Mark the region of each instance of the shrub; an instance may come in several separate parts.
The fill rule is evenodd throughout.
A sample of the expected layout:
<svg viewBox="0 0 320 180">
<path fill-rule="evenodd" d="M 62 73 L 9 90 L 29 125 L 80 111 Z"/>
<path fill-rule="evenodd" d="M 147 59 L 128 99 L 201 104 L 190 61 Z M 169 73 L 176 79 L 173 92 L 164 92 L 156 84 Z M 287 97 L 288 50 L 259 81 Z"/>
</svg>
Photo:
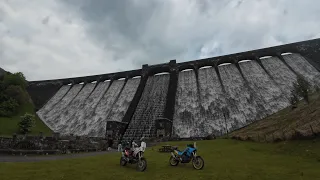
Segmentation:
<svg viewBox="0 0 320 180">
<path fill-rule="evenodd" d="M 309 105 L 309 93 L 311 85 L 310 85 L 308 81 L 307 81 L 300 75 L 298 75 L 297 78 L 297 82 L 293 84 L 293 91 L 292 91 L 294 96 L 300 97 L 303 98 Z"/>
<path fill-rule="evenodd" d="M 21 116 L 21 119 L 19 123 L 18 122 L 19 130 L 22 134 L 27 134 L 25 133 L 31 132 L 31 128 L 35 126 L 35 120 L 33 115 L 26 113 L 25 115 Z"/>
<path fill-rule="evenodd" d="M 293 109 L 297 108 L 297 104 L 299 99 L 298 100 L 297 94 L 295 90 L 294 89 L 291 93 L 290 102 L 292 109 Z"/>
<path fill-rule="evenodd" d="M 216 139 L 216 138 L 215 134 L 211 134 L 207 136 L 206 135 L 205 140 L 211 140 Z"/>
<path fill-rule="evenodd" d="M 6 88 L 5 93 L 5 94 L 11 97 L 17 101 L 20 105 L 27 101 L 27 96 L 25 92 L 20 86 L 16 85 L 10 85 Z"/>
<path fill-rule="evenodd" d="M 0 116 L 7 117 L 9 117 L 15 114 L 16 114 L 17 111 L 19 106 L 18 102 L 14 99 L 9 97 L 8 99 L 6 96 L 2 99 L 7 99 L 3 101 L 0 104 Z"/>
</svg>

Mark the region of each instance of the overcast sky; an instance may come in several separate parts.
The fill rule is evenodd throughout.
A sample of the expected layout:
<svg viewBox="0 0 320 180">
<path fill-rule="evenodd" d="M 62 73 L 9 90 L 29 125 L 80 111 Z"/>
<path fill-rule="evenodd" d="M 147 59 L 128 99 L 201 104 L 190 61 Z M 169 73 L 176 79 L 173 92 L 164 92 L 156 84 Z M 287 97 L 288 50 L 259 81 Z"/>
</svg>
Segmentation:
<svg viewBox="0 0 320 180">
<path fill-rule="evenodd" d="M 140 68 L 142 64 L 155 64 L 167 62 L 173 58 L 179 62 L 227 54 L 310 39 L 320 38 L 320 0 L 314 0 L 0 0 L 0 67 L 12 72 L 22 71 L 29 80 L 36 80 L 51 79 L 99 74 Z"/>
</svg>

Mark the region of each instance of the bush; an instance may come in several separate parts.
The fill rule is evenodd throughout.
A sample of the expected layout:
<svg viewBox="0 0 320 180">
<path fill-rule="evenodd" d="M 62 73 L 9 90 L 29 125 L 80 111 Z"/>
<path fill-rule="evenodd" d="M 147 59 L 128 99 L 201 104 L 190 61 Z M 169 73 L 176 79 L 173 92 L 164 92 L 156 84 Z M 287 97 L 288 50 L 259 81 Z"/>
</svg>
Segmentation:
<svg viewBox="0 0 320 180">
<path fill-rule="evenodd" d="M 211 134 L 207 136 L 206 135 L 205 140 L 211 140 L 216 139 L 216 138 L 215 134 Z"/>
<path fill-rule="evenodd" d="M 26 113 L 25 115 L 21 116 L 21 119 L 19 123 L 18 122 L 19 130 L 22 134 L 27 134 L 25 133 L 31 132 L 31 128 L 35 126 L 35 119 L 33 115 Z"/>
<path fill-rule="evenodd" d="M 293 109 L 297 108 L 297 104 L 299 99 L 298 98 L 296 94 L 297 94 L 295 90 L 294 89 L 291 93 L 290 102 L 292 109 Z"/>
<path fill-rule="evenodd" d="M 18 102 L 14 99 L 9 97 L 10 98 L 2 98 L 7 100 L 1 102 L 0 105 L 0 116 L 5 117 L 9 117 L 15 115 L 17 111 L 19 106 Z"/>
<path fill-rule="evenodd" d="M 292 92 L 293 96 L 301 97 L 302 98 L 309 104 L 309 93 L 311 85 L 310 85 L 308 81 L 307 81 L 300 75 L 298 75 L 297 78 L 297 82 L 293 84 L 293 90 Z"/>
</svg>

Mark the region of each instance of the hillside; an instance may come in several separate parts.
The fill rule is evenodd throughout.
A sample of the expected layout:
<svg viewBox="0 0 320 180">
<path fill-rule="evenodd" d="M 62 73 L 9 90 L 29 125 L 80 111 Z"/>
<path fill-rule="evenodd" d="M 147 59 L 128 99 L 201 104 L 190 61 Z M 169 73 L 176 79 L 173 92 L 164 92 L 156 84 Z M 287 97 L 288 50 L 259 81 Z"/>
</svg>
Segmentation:
<svg viewBox="0 0 320 180">
<path fill-rule="evenodd" d="M 0 67 L 0 78 L 5 75 L 6 71 Z"/>
<path fill-rule="evenodd" d="M 51 134 L 51 130 L 37 117 L 34 106 L 29 95 L 26 90 L 27 82 L 22 72 L 14 73 L 13 74 L 8 72 L 0 77 L 0 136 L 11 136 L 15 133 L 19 133 L 18 125 L 21 116 L 25 115 L 25 113 L 31 114 L 35 116 L 35 125 L 28 134 L 39 134 L 40 131 L 47 135 Z"/>
<path fill-rule="evenodd" d="M 50 135 L 53 133 L 52 132 L 39 118 L 36 114 L 33 107 L 32 103 L 27 102 L 19 108 L 19 110 L 18 114 L 11 117 L 0 117 L 0 136 L 11 136 L 15 133 L 18 133 L 18 127 L 17 125 L 20 120 L 20 116 L 24 115 L 26 113 L 33 114 L 35 117 L 35 127 L 31 128 L 31 133 L 28 134 L 37 135 L 41 132 L 42 132 L 46 135 Z"/>
<path fill-rule="evenodd" d="M 309 138 L 314 136 L 320 133 L 320 93 L 318 92 L 310 95 L 310 103 L 308 106 L 304 101 L 300 101 L 297 108 L 292 110 L 291 107 L 282 110 L 266 118 L 251 124 L 243 128 L 233 132 L 228 136 L 230 136 L 235 139 L 261 141 L 259 142 L 267 141 L 267 142 L 284 140 L 289 139 L 298 139 Z"/>
</svg>

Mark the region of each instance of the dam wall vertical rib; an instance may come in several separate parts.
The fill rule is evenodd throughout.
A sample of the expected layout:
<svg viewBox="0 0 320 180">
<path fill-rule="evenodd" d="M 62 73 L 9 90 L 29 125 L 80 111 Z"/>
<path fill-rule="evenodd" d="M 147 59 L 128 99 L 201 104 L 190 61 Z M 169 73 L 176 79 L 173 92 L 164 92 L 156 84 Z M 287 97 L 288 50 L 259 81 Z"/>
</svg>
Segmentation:
<svg viewBox="0 0 320 180">
<path fill-rule="evenodd" d="M 122 122 L 128 123 L 127 126 L 128 126 L 133 115 L 135 111 L 141 97 L 146 83 L 148 78 L 148 65 L 146 64 L 142 66 L 142 68 L 141 79 L 138 87 L 134 96 L 134 97 L 131 102 L 124 117 L 123 116 Z"/>
<path fill-rule="evenodd" d="M 165 118 L 172 120 L 173 120 L 174 113 L 175 109 L 175 105 L 176 93 L 178 81 L 178 71 L 176 63 L 176 60 L 171 60 L 169 63 L 170 73 L 170 77 L 168 91 L 166 103 L 165 112 L 164 114 Z"/>
</svg>

